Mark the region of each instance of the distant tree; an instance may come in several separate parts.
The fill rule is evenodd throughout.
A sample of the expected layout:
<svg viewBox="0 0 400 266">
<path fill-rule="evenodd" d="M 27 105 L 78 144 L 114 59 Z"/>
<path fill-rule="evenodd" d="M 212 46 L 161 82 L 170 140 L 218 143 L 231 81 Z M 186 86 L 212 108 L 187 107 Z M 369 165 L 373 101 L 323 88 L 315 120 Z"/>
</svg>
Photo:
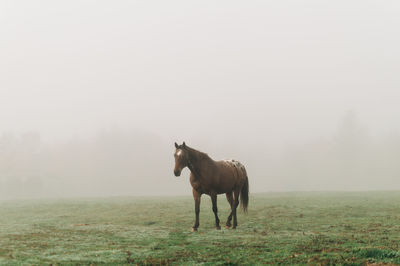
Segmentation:
<svg viewBox="0 0 400 266">
<path fill-rule="evenodd" d="M 369 161 L 369 157 L 372 155 L 370 151 L 370 145 L 371 141 L 369 140 L 366 128 L 359 122 L 357 115 L 355 111 L 348 111 L 344 116 L 340 122 L 335 136 L 334 149 L 335 155 L 332 159 L 336 160 L 337 178 L 345 180 L 353 180 L 348 184 L 352 184 L 356 188 L 361 188 L 366 179 L 367 171 L 366 165 Z"/>
<path fill-rule="evenodd" d="M 343 117 L 339 124 L 335 138 L 337 144 L 341 146 L 347 150 L 351 150 L 355 149 L 365 141 L 367 137 L 367 133 L 365 128 L 361 125 L 358 119 L 357 115 L 355 111 L 351 110 L 346 113 Z"/>
</svg>

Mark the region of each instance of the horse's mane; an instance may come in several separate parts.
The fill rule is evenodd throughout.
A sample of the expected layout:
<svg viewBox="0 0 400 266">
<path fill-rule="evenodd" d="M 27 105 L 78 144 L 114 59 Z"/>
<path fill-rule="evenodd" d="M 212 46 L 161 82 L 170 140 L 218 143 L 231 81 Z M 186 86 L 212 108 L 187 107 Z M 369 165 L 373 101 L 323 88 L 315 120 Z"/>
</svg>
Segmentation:
<svg viewBox="0 0 400 266">
<path fill-rule="evenodd" d="M 186 149 L 189 153 L 190 156 L 193 161 L 200 161 L 206 159 L 212 159 L 206 153 L 196 150 L 186 145 Z"/>
</svg>

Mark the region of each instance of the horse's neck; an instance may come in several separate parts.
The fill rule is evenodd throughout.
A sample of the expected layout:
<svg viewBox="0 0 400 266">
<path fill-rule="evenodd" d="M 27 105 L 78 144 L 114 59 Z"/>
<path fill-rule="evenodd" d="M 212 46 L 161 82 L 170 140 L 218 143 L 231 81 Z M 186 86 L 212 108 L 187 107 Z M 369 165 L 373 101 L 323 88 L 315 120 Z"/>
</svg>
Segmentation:
<svg viewBox="0 0 400 266">
<path fill-rule="evenodd" d="M 200 154 L 201 153 L 195 150 L 191 150 L 193 151 L 190 151 L 190 157 L 189 162 L 190 160 L 189 168 L 196 178 L 201 178 L 203 173 L 203 170 L 208 167 L 206 165 L 212 163 L 212 159 L 207 156 Z"/>
</svg>

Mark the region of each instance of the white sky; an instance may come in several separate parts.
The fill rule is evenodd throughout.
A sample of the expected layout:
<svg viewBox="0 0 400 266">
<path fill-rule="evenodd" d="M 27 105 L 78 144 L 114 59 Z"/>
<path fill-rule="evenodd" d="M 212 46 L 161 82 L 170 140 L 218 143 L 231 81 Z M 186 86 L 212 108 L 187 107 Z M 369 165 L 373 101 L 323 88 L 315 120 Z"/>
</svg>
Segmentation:
<svg viewBox="0 0 400 266">
<path fill-rule="evenodd" d="M 72 152 L 61 144 L 46 153 L 43 169 L 49 169 L 49 180 L 55 176 L 80 195 L 114 195 L 128 193 L 156 193 L 151 189 L 156 181 L 165 194 L 191 193 L 188 182 L 172 177 L 174 141 L 186 143 L 208 153 L 216 159 L 233 157 L 245 161 L 251 175 L 251 191 L 326 189 L 399 189 L 396 147 L 385 144 L 386 139 L 366 152 L 358 150 L 352 158 L 352 147 L 345 149 L 318 140 L 334 136 L 341 119 L 350 110 L 355 112 L 362 125 L 374 136 L 399 135 L 400 128 L 400 0 L 375 1 L 326 1 L 322 0 L 230 1 L 35 1 L 1 0 L 0 5 L 0 132 L 13 132 L 17 135 L 32 131 L 39 132 L 44 142 L 58 143 L 81 137 L 90 140 L 81 148 L 88 153 L 80 155 L 79 144 L 71 145 Z M 161 137 L 164 142 L 157 142 L 149 149 L 146 143 L 136 143 L 123 135 L 123 131 Z M 91 143 L 103 129 L 117 130 L 109 143 L 98 144 L 101 154 Z M 151 168 L 139 159 L 131 163 L 141 153 L 151 156 L 161 151 Z M 97 188 L 92 187 L 93 181 L 100 178 Z M 61 184 L 54 193 L 64 190 Z M 126 152 L 125 147 L 138 149 Z M 310 140 L 312 145 L 300 146 Z M 350 159 L 342 158 L 347 152 Z M 147 140 L 143 136 L 136 141 Z"/>
<path fill-rule="evenodd" d="M 76 136 L 90 136 L 99 129 L 111 127 L 137 128 L 156 133 L 169 141 L 211 137 L 222 142 L 225 138 L 264 139 L 283 142 L 328 134 L 336 128 L 339 119 L 348 110 L 355 110 L 371 132 L 386 133 L 400 128 L 400 74 L 400 1 L 132 1 L 13 1 L 0 2 L 0 131 L 20 132 L 33 130 L 41 133 L 44 139 L 65 139 Z"/>
</svg>

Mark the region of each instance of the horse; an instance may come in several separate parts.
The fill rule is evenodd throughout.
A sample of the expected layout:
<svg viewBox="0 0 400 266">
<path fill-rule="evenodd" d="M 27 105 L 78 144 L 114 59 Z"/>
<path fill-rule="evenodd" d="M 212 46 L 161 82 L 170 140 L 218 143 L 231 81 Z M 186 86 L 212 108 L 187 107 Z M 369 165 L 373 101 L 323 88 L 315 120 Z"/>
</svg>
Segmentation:
<svg viewBox="0 0 400 266">
<path fill-rule="evenodd" d="M 249 197 L 249 185 L 247 173 L 245 167 L 239 162 L 235 160 L 230 160 L 216 161 L 210 158 L 207 154 L 191 148 L 184 143 L 179 146 L 175 141 L 175 146 L 176 150 L 174 154 L 175 162 L 174 173 L 177 177 L 181 175 L 182 169 L 188 167 L 190 171 L 190 181 L 192 188 L 193 196 L 195 204 L 195 222 L 191 230 L 193 232 L 197 231 L 199 224 L 200 202 L 202 194 L 210 195 L 212 202 L 212 207 L 215 217 L 215 226 L 217 230 L 221 230 L 217 206 L 217 195 L 225 193 L 231 208 L 231 211 L 226 223 L 226 228 L 236 229 L 237 225 L 237 213 L 236 211 L 240 201 L 241 207 L 246 214 L 247 212 Z M 233 216 L 233 228 L 231 223 Z"/>
</svg>

